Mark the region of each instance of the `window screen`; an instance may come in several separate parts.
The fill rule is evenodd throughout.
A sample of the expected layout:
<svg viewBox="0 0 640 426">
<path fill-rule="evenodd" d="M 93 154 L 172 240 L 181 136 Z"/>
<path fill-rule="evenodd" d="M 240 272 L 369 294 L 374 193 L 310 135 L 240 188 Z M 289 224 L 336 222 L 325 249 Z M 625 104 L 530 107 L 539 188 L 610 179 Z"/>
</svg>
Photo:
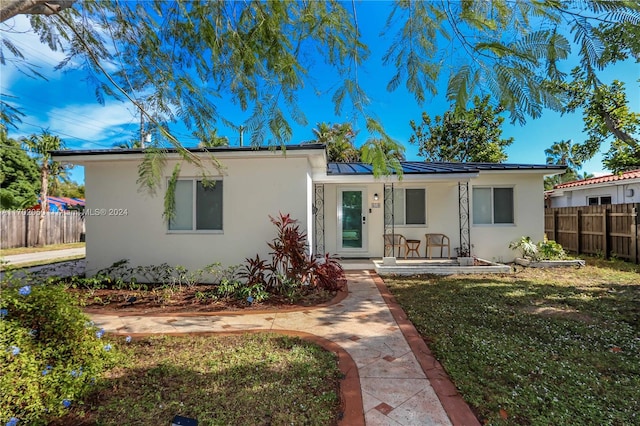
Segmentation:
<svg viewBox="0 0 640 426">
<path fill-rule="evenodd" d="M 183 231 L 204 230 L 222 230 L 223 218 L 223 181 L 217 181 L 205 184 L 201 181 L 189 180 L 178 180 L 176 183 L 175 194 L 175 217 L 169 221 L 169 230 Z"/>
<path fill-rule="evenodd" d="M 175 217 L 169 221 L 169 230 L 193 230 L 193 182 L 190 180 L 179 180 L 176 182 L 175 193 Z"/>
<path fill-rule="evenodd" d="M 405 189 L 406 205 L 406 224 L 420 224 L 424 225 L 426 223 L 425 206 L 425 189 Z"/>
<path fill-rule="evenodd" d="M 205 186 L 202 181 L 198 181 L 196 192 L 196 230 L 222 230 L 222 194 L 223 182 L 219 181 L 211 182 Z"/>
</svg>

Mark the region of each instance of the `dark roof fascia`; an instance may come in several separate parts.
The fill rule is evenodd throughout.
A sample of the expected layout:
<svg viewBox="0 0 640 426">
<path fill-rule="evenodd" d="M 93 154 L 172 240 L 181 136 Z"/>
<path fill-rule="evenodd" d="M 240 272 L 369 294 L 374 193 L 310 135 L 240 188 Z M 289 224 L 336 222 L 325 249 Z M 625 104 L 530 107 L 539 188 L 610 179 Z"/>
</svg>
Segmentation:
<svg viewBox="0 0 640 426">
<path fill-rule="evenodd" d="M 272 151 L 286 151 L 313 150 L 325 150 L 325 144 L 305 144 L 302 145 L 270 146 L 261 146 L 255 147 L 251 146 L 241 147 L 227 147 L 185 148 L 192 153 L 212 153 L 235 152 Z M 50 151 L 51 155 L 62 157 L 69 156 L 86 156 L 128 155 L 144 154 L 147 149 L 118 149 L 82 150 L 62 150 Z M 156 148 L 168 154 L 174 154 L 179 152 L 174 148 Z"/>
</svg>

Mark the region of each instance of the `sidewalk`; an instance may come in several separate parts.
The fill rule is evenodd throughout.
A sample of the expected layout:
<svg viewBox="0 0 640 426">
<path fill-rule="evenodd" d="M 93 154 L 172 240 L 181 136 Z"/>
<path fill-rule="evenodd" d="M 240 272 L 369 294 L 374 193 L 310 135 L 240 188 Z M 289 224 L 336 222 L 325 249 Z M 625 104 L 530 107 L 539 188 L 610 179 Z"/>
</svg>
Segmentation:
<svg viewBox="0 0 640 426">
<path fill-rule="evenodd" d="M 161 333 L 231 332 L 257 330 L 306 332 L 334 342 L 347 351 L 357 365 L 366 425 L 442 425 L 478 423 L 468 407 L 459 396 L 441 368 L 417 334 L 375 273 L 366 271 L 351 271 L 347 273 L 349 294 L 344 300 L 332 306 L 293 312 L 274 312 L 251 314 L 174 315 L 156 316 L 125 316 L 98 314 L 90 315 L 97 326 L 117 334 Z"/>
<path fill-rule="evenodd" d="M 55 250 L 39 252 L 5 256 L 0 251 L 0 258 L 9 265 L 17 265 L 27 263 L 60 259 L 76 256 L 85 255 L 85 247 L 76 248 L 59 250 Z"/>
</svg>

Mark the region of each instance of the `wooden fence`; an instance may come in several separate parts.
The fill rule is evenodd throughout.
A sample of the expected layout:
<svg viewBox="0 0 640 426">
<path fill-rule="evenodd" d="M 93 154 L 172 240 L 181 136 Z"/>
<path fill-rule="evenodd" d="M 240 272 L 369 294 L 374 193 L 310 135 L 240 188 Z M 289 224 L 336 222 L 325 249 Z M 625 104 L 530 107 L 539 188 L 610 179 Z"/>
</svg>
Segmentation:
<svg viewBox="0 0 640 426">
<path fill-rule="evenodd" d="M 0 211 L 0 248 L 30 247 L 37 244 L 38 232 L 38 224 L 40 217 L 40 211 L 29 211 L 22 210 L 18 211 Z M 44 244 L 59 244 L 79 242 L 84 238 L 84 216 L 79 212 L 47 212 L 44 223 Z"/>
<path fill-rule="evenodd" d="M 579 254 L 603 255 L 607 258 L 614 256 L 636 263 L 640 263 L 639 237 L 640 229 L 638 218 L 640 204 L 620 204 L 616 205 L 605 205 L 573 207 L 549 208 L 545 209 L 545 232 L 548 238 L 554 240 L 563 246 L 567 250 Z"/>
</svg>

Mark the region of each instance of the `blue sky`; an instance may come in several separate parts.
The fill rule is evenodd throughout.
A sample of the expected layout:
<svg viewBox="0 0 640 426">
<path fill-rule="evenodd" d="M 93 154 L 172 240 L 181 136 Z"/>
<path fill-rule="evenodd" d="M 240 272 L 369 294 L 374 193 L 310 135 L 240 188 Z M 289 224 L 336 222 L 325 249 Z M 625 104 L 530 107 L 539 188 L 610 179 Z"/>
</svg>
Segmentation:
<svg viewBox="0 0 640 426">
<path fill-rule="evenodd" d="M 46 129 L 62 138 L 70 149 L 108 149 L 115 143 L 138 137 L 139 117 L 133 105 L 108 98 L 104 106 L 96 101 L 92 88 L 83 81 L 84 74 L 74 71 L 66 72 L 54 71 L 54 66 L 65 56 L 60 52 L 53 52 L 39 42 L 37 36 L 24 31 L 28 28 L 27 19 L 19 16 L 2 24 L 2 35 L 14 42 L 48 79 L 47 81 L 26 77 L 10 64 L 0 67 L 0 89 L 4 99 L 20 107 L 26 115 L 16 129 L 10 129 L 9 135 L 15 138 L 28 135 Z M 385 89 L 394 70 L 380 66 L 383 51 L 376 50 L 376 38 L 383 28 L 388 9 L 384 2 L 357 2 L 359 26 L 371 51 L 371 58 L 358 71 L 360 80 L 371 100 L 368 110 L 378 117 L 390 135 L 405 145 L 407 160 L 422 160 L 417 155 L 417 147 L 407 143 L 412 131 L 408 123 L 412 119 L 419 122 L 423 110 L 432 116 L 443 114 L 449 107 L 444 97 L 445 85 L 439 85 L 440 94 L 434 98 L 428 98 L 424 105 L 418 105 L 411 94 L 401 87 L 390 93 Z M 507 150 L 508 162 L 525 163 L 545 163 L 544 150 L 556 141 L 572 139 L 576 142 L 584 141 L 582 117 L 580 113 L 564 116 L 546 109 L 542 117 L 536 120 L 530 119 L 522 126 L 505 121 L 503 137 L 514 137 L 515 141 Z M 342 123 L 353 119 L 347 104 L 340 116 L 336 116 L 328 89 L 339 82 L 336 75 L 320 72 L 313 76 L 313 83 L 300 94 L 299 101 L 310 123 L 306 126 L 294 126 L 293 144 L 312 138 L 312 129 L 320 122 Z M 609 84 L 614 78 L 625 82 L 628 96 L 633 110 L 640 111 L 640 94 L 637 81 L 640 77 L 640 65 L 630 61 L 613 66 L 601 73 L 601 79 Z M 229 112 L 228 118 L 239 124 L 249 116 L 229 102 L 223 102 L 217 107 Z M 585 164 L 582 170 L 596 174 L 605 173 L 599 155 Z M 177 125 L 172 128 L 178 137 L 186 146 L 196 143 L 182 126 Z M 221 126 L 217 134 L 229 137 L 232 145 L 238 145 L 238 133 Z M 78 181 L 83 181 L 83 170 L 76 167 L 71 176 Z M 356 144 L 362 144 L 368 137 L 366 130 L 361 129 Z M 567 72 L 577 63 L 573 58 L 562 69 Z"/>
</svg>

